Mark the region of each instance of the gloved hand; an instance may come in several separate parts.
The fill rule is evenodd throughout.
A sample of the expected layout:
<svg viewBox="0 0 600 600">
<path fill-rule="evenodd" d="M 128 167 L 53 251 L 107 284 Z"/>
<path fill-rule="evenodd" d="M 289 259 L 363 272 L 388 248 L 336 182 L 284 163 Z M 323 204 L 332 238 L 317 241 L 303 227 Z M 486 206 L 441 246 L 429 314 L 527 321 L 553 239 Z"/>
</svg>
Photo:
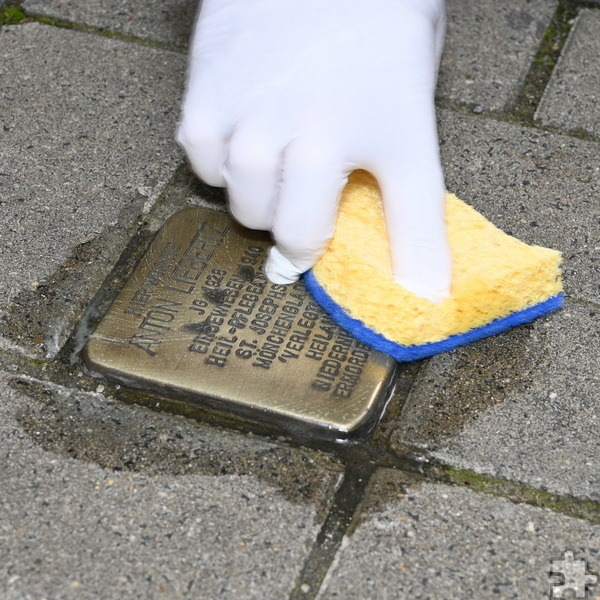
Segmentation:
<svg viewBox="0 0 600 600">
<path fill-rule="evenodd" d="M 178 137 L 196 173 L 210 185 L 228 187 L 231 213 L 246 227 L 271 231 L 275 241 L 266 266 L 267 277 L 277 283 L 291 283 L 315 264 L 333 235 L 339 198 L 350 171 L 364 167 L 377 178 L 382 191 L 395 280 L 417 294 L 438 302 L 450 292 L 451 262 L 445 227 L 444 184 L 439 155 L 434 104 L 434 92 L 445 29 L 444 0 L 305 0 L 299 4 L 290 0 L 203 0 L 193 40 L 188 85 Z"/>
</svg>

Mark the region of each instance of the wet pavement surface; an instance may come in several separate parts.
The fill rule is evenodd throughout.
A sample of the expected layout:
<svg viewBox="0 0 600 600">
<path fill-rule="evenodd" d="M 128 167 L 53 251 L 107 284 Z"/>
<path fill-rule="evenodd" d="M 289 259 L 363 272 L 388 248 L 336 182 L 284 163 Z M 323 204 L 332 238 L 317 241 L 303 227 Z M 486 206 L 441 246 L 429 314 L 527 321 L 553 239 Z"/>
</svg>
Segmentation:
<svg viewBox="0 0 600 600">
<path fill-rule="evenodd" d="M 600 3 L 514 0 L 501 3 L 448 0 L 449 34 L 438 90 L 440 140 L 448 188 L 504 230 L 526 242 L 561 249 L 567 301 L 562 311 L 498 336 L 398 370 L 398 382 L 381 423 L 360 443 L 337 445 L 289 435 L 94 377 L 81 363 L 81 344 L 131 273 L 154 234 L 174 211 L 195 205 L 224 211 L 225 194 L 194 179 L 173 139 L 185 77 L 186 51 L 196 5 L 188 0 L 144 2 L 0 1 L 0 542 L 0 597 L 4 600 L 114 598 L 359 598 L 552 598 L 551 564 L 573 551 L 587 597 L 600 597 L 591 572 L 600 570 L 600 478 L 598 474 L 600 253 L 600 110 L 598 82 Z"/>
</svg>

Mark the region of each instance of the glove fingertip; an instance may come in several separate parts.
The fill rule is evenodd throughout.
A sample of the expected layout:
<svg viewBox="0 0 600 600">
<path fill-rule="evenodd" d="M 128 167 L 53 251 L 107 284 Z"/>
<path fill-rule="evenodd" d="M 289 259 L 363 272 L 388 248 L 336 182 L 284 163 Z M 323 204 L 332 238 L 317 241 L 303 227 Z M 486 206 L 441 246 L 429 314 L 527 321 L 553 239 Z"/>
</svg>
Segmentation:
<svg viewBox="0 0 600 600">
<path fill-rule="evenodd" d="M 265 268 L 265 273 L 267 277 L 272 283 L 285 285 L 295 283 L 299 279 L 303 271 L 299 269 L 282 254 L 276 246 L 271 247 Z"/>
</svg>

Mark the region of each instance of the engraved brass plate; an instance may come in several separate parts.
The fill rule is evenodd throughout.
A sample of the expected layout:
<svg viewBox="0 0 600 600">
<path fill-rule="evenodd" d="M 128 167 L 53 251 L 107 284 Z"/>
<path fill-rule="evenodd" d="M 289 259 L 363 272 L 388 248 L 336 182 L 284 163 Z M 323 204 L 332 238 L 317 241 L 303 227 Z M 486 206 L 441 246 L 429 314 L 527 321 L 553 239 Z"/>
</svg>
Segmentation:
<svg viewBox="0 0 600 600">
<path fill-rule="evenodd" d="M 382 412 L 396 366 L 394 360 L 361 344 L 331 322 L 306 291 L 302 281 L 288 287 L 268 282 L 262 268 L 270 242 L 268 235 L 246 230 L 225 214 L 201 208 L 188 208 L 172 216 L 153 240 L 151 246 L 86 345 L 83 355 L 88 367 L 119 383 L 175 396 L 190 404 L 198 404 L 227 413 L 232 412 L 258 422 L 273 424 L 294 432 L 342 440 L 369 429 Z"/>
</svg>

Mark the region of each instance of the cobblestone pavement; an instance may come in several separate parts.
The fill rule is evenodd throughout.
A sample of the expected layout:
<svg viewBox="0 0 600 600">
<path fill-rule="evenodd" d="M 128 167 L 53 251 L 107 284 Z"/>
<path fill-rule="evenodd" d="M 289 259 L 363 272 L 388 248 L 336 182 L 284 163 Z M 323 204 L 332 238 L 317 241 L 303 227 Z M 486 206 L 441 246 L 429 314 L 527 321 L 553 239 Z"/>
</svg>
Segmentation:
<svg viewBox="0 0 600 600">
<path fill-rule="evenodd" d="M 537 322 L 414 365 L 399 367 L 399 382 L 385 416 L 370 437 L 358 445 L 342 446 L 302 442 L 198 412 L 192 416 L 151 410 L 157 399 L 87 376 L 76 353 L 78 324 L 118 288 L 154 233 L 170 214 L 190 204 L 224 210 L 224 194 L 192 178 L 174 138 L 185 74 L 187 41 L 196 8 L 191 0 L 67 0 L 0 0 L 0 515 L 0 596 L 3 600 L 163 598 L 359 599 L 472 597 L 486 599 L 552 597 L 551 563 L 573 551 L 580 575 L 580 595 L 600 570 L 599 382 L 600 364 L 600 3 L 556 0 L 448 0 L 449 30 L 438 90 L 440 137 L 448 188 L 506 231 L 527 242 L 558 248 L 564 253 L 566 308 Z M 588 597 L 600 597 L 599 587 L 588 586 Z"/>
</svg>

